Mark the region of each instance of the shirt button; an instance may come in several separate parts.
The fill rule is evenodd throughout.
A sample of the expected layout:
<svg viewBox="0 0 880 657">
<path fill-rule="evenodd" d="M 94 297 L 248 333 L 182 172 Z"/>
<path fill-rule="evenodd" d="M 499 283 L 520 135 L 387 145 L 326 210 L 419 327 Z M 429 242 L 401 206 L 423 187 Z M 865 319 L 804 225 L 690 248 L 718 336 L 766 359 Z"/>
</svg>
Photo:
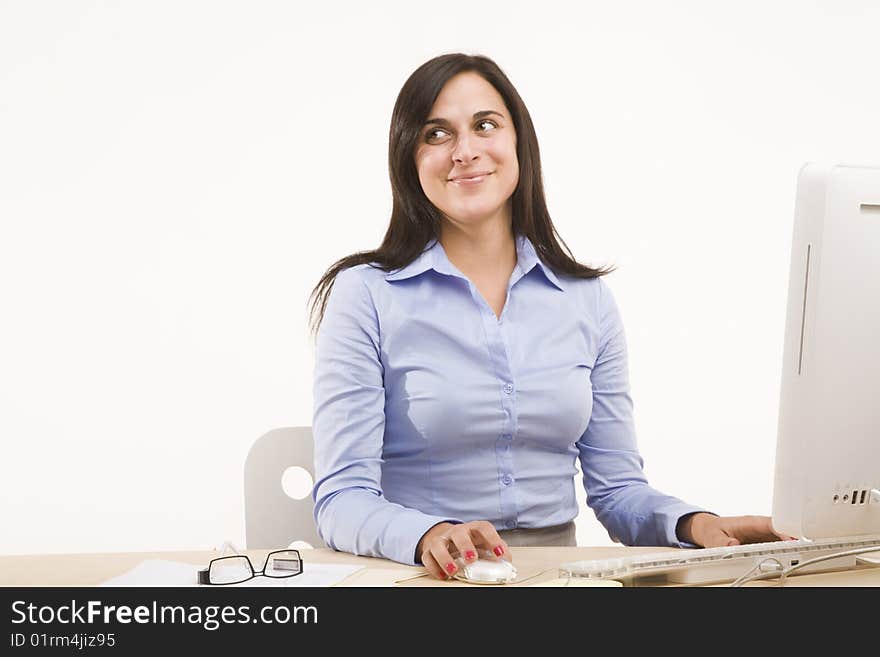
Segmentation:
<svg viewBox="0 0 880 657">
<path fill-rule="evenodd" d="M 509 529 L 511 529 L 515 527 L 515 523 L 513 520 L 509 520 L 505 522 L 505 526 Z"/>
<path fill-rule="evenodd" d="M 504 392 L 508 394 L 511 394 L 513 390 L 513 385 L 509 383 L 507 383 L 504 387 Z"/>
<path fill-rule="evenodd" d="M 506 474 L 502 477 L 502 482 L 505 486 L 509 486 L 512 482 L 513 481 L 511 476 Z"/>
</svg>

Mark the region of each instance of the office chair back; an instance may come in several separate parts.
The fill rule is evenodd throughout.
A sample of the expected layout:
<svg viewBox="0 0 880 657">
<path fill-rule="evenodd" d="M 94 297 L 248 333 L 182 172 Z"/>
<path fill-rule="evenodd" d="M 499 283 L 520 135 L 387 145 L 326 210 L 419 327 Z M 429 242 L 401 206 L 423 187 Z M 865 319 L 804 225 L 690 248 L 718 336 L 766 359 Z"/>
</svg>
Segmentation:
<svg viewBox="0 0 880 657">
<path fill-rule="evenodd" d="M 245 496 L 246 542 L 248 549 L 270 548 L 275 549 L 285 548 L 295 541 L 303 541 L 317 548 L 325 545 L 318 535 L 313 516 L 314 503 L 310 492 L 302 499 L 295 499 L 289 496 L 282 487 L 282 481 L 285 471 L 292 466 L 297 466 L 307 471 L 314 481 L 313 444 L 311 426 L 275 428 L 257 439 L 250 449 L 246 459 L 244 475 Z"/>
</svg>

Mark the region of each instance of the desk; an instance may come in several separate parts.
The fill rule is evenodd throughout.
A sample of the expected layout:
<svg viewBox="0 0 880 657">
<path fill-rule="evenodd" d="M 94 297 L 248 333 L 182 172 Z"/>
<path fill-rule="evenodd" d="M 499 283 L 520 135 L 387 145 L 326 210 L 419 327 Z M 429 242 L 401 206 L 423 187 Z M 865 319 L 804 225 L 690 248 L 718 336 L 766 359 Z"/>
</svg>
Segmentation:
<svg viewBox="0 0 880 657">
<path fill-rule="evenodd" d="M 209 551 L 165 552 L 82 554 L 57 554 L 0 556 L 0 586 L 92 586 L 124 573 L 147 559 L 159 559 L 205 565 L 219 553 Z M 377 558 L 360 557 L 323 548 L 300 550 L 307 568 L 308 563 L 360 564 L 365 567 L 336 585 L 344 587 L 387 586 L 416 587 L 435 586 L 468 588 L 474 586 L 455 580 L 442 582 L 429 577 L 406 579 L 422 573 L 424 569 Z M 511 548 L 523 587 L 557 578 L 557 567 L 564 562 L 586 559 L 599 559 L 670 550 L 662 547 L 654 548 L 610 546 L 606 547 L 515 547 Z M 813 587 L 880 586 L 880 567 L 863 566 L 851 571 L 794 575 L 787 579 L 786 587 Z M 250 550 L 246 552 L 255 561 L 262 559 L 269 550 Z M 746 586 L 774 586 L 772 582 L 756 581 Z"/>
</svg>

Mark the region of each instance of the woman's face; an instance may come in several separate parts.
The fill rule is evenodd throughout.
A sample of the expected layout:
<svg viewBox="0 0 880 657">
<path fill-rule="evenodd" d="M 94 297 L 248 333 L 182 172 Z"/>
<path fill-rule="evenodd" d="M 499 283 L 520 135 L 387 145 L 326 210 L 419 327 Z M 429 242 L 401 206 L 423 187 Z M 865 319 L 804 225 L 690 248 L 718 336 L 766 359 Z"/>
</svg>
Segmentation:
<svg viewBox="0 0 880 657">
<path fill-rule="evenodd" d="M 517 186 L 519 173 L 514 125 L 501 96 L 490 83 L 475 72 L 465 72 L 452 77 L 441 90 L 422 129 L 416 149 L 415 160 L 422 189 L 429 200 L 453 223 L 469 226 L 495 219 L 509 220 L 508 201 Z M 471 181 L 462 178 L 483 174 Z"/>
</svg>

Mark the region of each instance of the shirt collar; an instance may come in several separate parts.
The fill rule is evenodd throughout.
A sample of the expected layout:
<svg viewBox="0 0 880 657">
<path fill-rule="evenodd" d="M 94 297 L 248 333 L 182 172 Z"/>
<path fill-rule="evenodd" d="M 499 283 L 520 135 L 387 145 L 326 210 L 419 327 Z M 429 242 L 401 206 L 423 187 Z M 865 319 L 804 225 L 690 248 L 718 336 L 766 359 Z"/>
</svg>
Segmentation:
<svg viewBox="0 0 880 657">
<path fill-rule="evenodd" d="M 386 280 L 393 281 L 411 278 L 423 273 L 429 269 L 433 269 L 439 273 L 460 277 L 464 276 L 449 260 L 439 240 L 433 239 L 419 256 L 409 264 L 402 268 L 393 271 L 385 275 Z M 517 266 L 524 275 L 531 271 L 535 266 L 539 267 L 548 281 L 560 290 L 564 291 L 564 287 L 554 272 L 540 260 L 530 240 L 522 235 L 518 235 L 516 240 L 517 252 Z"/>
<path fill-rule="evenodd" d="M 564 292 L 564 288 L 557 276 L 550 267 L 545 264 L 538 256 L 531 241 L 523 235 L 517 236 L 517 249 L 518 265 L 521 269 L 524 275 L 531 271 L 537 264 L 548 281 L 560 290 Z"/>
</svg>

